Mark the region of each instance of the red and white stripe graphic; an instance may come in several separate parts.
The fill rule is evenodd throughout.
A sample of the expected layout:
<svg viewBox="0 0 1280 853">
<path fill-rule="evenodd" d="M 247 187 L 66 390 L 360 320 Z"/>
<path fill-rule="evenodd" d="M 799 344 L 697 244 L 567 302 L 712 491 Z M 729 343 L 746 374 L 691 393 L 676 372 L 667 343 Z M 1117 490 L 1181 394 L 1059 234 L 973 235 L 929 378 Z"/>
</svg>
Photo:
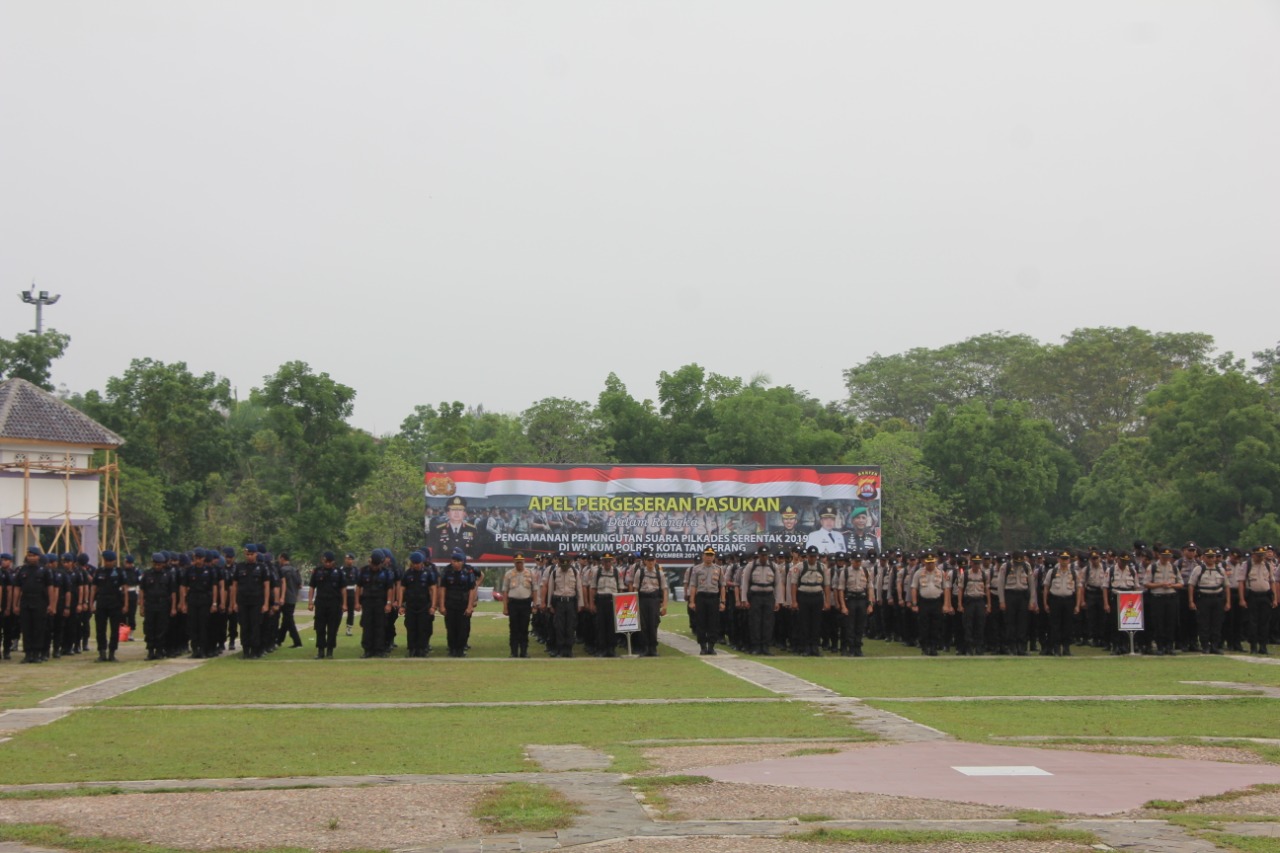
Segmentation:
<svg viewBox="0 0 1280 853">
<path fill-rule="evenodd" d="M 625 466 L 554 468 L 531 466 L 495 466 L 487 470 L 476 470 L 476 466 L 454 469 L 447 466 L 434 466 L 425 479 L 446 475 L 454 481 L 457 495 L 470 500 L 511 496 L 570 496 L 601 497 L 634 494 L 672 494 L 699 497 L 781 497 L 829 500 L 853 500 L 860 497 L 859 488 L 870 482 L 879 493 L 879 475 L 866 469 L 782 467 L 772 468 L 698 468 L 687 466 Z"/>
</svg>

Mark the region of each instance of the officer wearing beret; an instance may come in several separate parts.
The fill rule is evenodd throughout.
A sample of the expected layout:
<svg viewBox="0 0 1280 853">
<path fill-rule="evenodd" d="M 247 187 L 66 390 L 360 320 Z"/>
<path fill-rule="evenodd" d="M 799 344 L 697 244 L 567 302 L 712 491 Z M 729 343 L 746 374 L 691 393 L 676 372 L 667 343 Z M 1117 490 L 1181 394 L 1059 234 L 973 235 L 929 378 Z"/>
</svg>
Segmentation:
<svg viewBox="0 0 1280 853">
<path fill-rule="evenodd" d="M 120 623 L 124 616 L 127 591 L 124 572 L 117 566 L 117 556 L 114 551 L 106 550 L 101 553 L 102 565 L 94 569 L 90 591 L 90 603 L 93 608 L 98 662 L 116 661 Z"/>
<path fill-rule="evenodd" d="M 44 661 L 47 627 L 57 608 L 57 593 L 52 574 L 45 563 L 41 562 L 42 553 L 37 546 L 29 546 L 22 567 L 15 572 L 14 583 L 18 595 L 20 631 L 23 640 L 24 656 L 21 663 L 39 663 Z"/>
<path fill-rule="evenodd" d="M 213 636 L 211 632 L 211 617 L 217 608 L 218 587 L 221 581 L 216 566 L 211 565 L 203 548 L 196 548 L 188 565 L 183 567 L 180 576 L 178 610 L 187 616 L 186 625 L 193 658 L 199 659 L 213 656 Z"/>
<path fill-rule="evenodd" d="M 444 570 L 440 580 L 438 597 L 445 620 L 450 657 L 460 658 L 465 657 L 470 634 L 471 618 L 476 605 L 477 593 L 477 581 L 475 572 L 466 562 L 466 554 L 461 548 L 452 550 L 450 566 Z"/>
<path fill-rule="evenodd" d="M 12 555 L 8 553 L 0 553 L 0 659 L 10 660 L 11 651 L 17 644 L 18 631 L 13 576 L 14 572 Z"/>
<path fill-rule="evenodd" d="M 428 544 L 434 554 L 451 554 L 456 550 L 461 550 L 467 558 L 472 558 L 480 556 L 481 534 L 475 525 L 467 521 L 467 504 L 461 496 L 453 496 L 446 505 L 446 520 L 434 526 L 430 533 Z"/>
<path fill-rule="evenodd" d="M 238 619 L 242 654 L 245 659 L 257 659 L 262 656 L 263 650 L 261 629 L 263 616 L 267 615 L 270 584 L 265 567 L 257 561 L 257 545 L 250 543 L 244 546 L 245 559 L 235 566 L 230 594 L 232 612 Z"/>
<path fill-rule="evenodd" d="M 371 555 L 370 562 L 360 569 L 356 577 L 357 595 L 356 610 L 362 614 L 361 619 L 363 658 L 386 657 L 386 619 L 394 605 L 394 577 L 380 549 L 376 549 Z"/>
<path fill-rule="evenodd" d="M 325 551 L 322 556 L 321 565 L 312 571 L 309 582 L 311 592 L 308 602 L 308 610 L 315 613 L 315 621 L 317 659 L 332 658 L 339 626 L 341 622 L 346 590 L 346 576 L 342 568 L 335 564 L 335 554 L 331 551 Z"/>
<path fill-rule="evenodd" d="M 437 595 L 438 576 L 434 566 L 427 563 L 423 551 L 413 551 L 409 559 L 410 564 L 400 580 L 400 612 L 405 618 L 407 657 L 427 657 L 431 636 Z"/>
<path fill-rule="evenodd" d="M 152 558 L 152 569 L 144 574 L 140 580 L 140 608 L 143 614 L 145 639 L 147 648 L 147 660 L 155 660 L 165 657 L 167 653 L 166 637 L 170 619 L 177 613 L 177 596 L 172 579 L 167 570 L 167 559 L 163 553 L 157 551 Z"/>
</svg>

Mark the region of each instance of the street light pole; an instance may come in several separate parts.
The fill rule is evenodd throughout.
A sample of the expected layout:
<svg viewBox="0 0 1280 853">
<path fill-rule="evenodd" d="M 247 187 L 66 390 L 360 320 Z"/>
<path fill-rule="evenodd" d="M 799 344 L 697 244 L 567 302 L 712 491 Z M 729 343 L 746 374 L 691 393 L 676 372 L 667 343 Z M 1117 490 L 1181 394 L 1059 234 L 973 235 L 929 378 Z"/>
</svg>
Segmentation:
<svg viewBox="0 0 1280 853">
<path fill-rule="evenodd" d="M 50 295 L 48 291 L 37 291 L 33 281 L 30 291 L 19 292 L 23 303 L 35 305 L 36 314 L 36 328 L 32 331 L 38 336 L 43 334 L 43 321 L 42 314 L 44 306 L 56 304 L 62 295 L 58 294 Z"/>
</svg>

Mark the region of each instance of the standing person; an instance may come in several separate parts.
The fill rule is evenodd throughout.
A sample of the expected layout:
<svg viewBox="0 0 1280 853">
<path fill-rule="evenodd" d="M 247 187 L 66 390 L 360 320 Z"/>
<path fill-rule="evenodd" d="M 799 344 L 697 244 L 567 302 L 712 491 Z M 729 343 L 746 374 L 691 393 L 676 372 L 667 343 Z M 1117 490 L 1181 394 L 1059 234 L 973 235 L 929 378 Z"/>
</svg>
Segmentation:
<svg viewBox="0 0 1280 853">
<path fill-rule="evenodd" d="M 279 556 L 281 581 L 283 586 L 281 612 L 281 622 L 276 638 L 276 645 L 282 644 L 287 634 L 292 640 L 291 648 L 301 648 L 302 642 L 295 620 L 296 607 L 302 583 L 301 575 L 297 567 L 293 565 L 288 552 L 282 552 Z"/>
<path fill-rule="evenodd" d="M 97 568 L 91 565 L 87 554 L 79 553 L 76 558 L 76 574 L 80 589 L 78 597 L 78 613 L 75 619 L 76 631 L 73 641 L 73 648 L 76 653 L 89 650 L 89 643 L 91 612 L 90 591 L 93 570 Z"/>
<path fill-rule="evenodd" d="M 476 573 L 466 562 L 466 554 L 460 547 L 451 552 L 450 566 L 445 569 L 440 579 L 438 598 L 442 603 L 441 609 L 444 615 L 448 638 L 449 656 L 457 658 L 465 657 L 470 634 L 471 618 L 476 605 L 477 593 Z"/>
<path fill-rule="evenodd" d="M 654 552 L 645 548 L 641 553 L 641 563 L 633 575 L 630 589 L 638 593 L 640 640 L 640 654 L 649 657 L 658 657 L 658 645 L 657 632 L 661 620 L 666 614 L 669 591 L 665 572 L 656 564 Z"/>
<path fill-rule="evenodd" d="M 427 657 L 431 631 L 430 622 L 433 618 L 436 603 L 438 578 L 434 566 L 426 565 L 426 555 L 421 551 L 413 551 L 409 558 L 410 564 L 401 577 L 399 587 L 399 611 L 404 617 L 407 657 L 423 658 Z"/>
<path fill-rule="evenodd" d="M 1128 654 L 1128 641 L 1125 636 L 1126 632 L 1119 630 L 1118 617 L 1122 610 L 1120 600 L 1122 594 L 1139 592 L 1143 589 L 1137 570 L 1133 564 L 1131 555 L 1126 551 L 1119 554 L 1111 568 L 1108 579 L 1110 624 L 1110 645 L 1112 655 Z"/>
<path fill-rule="evenodd" d="M 167 568 L 167 559 L 163 553 L 157 552 L 152 556 L 152 570 L 145 573 L 140 580 L 139 606 L 143 614 L 145 636 L 148 661 L 164 658 L 167 653 L 167 635 L 169 620 L 177 613 L 177 597 L 172 578 Z"/>
<path fill-rule="evenodd" d="M 357 594 L 356 605 L 357 611 L 362 613 L 361 619 L 363 658 L 386 657 L 386 618 L 393 606 L 395 592 L 393 576 L 380 549 L 372 551 L 369 563 L 360 569 L 356 578 Z"/>
<path fill-rule="evenodd" d="M 1190 607 L 1190 575 L 1203 566 L 1198 545 L 1192 540 L 1183 546 L 1181 555 L 1174 562 L 1184 586 L 1188 591 L 1188 597 L 1179 596 L 1179 613 L 1177 623 L 1177 645 L 1182 651 L 1189 652 L 1199 651 L 1198 639 L 1197 612 Z"/>
<path fill-rule="evenodd" d="M 136 620 L 140 578 L 141 574 L 136 564 L 136 558 L 131 554 L 126 554 L 123 563 L 123 569 L 128 591 L 128 598 L 125 621 L 131 631 L 127 641 L 133 641 L 137 628 Z"/>
<path fill-rule="evenodd" d="M 1110 617 L 1111 611 L 1109 585 L 1111 566 L 1103 560 L 1100 550 L 1096 547 L 1089 550 L 1088 559 L 1083 571 L 1083 581 L 1085 589 L 1085 611 L 1089 644 L 1100 649 L 1106 645 L 1110 632 Z"/>
<path fill-rule="evenodd" d="M 818 561 L 819 547 L 810 544 L 805 550 L 804 561 L 799 565 L 791 582 L 792 611 L 796 621 L 793 627 L 793 651 L 803 656 L 820 657 L 819 644 L 823 613 L 830 608 L 831 586 L 829 572 L 826 565 Z"/>
<path fill-rule="evenodd" d="M 1163 547 L 1159 549 L 1157 561 L 1148 567 L 1143 579 L 1145 588 L 1150 591 L 1151 633 L 1156 646 L 1156 655 L 1176 655 L 1174 648 L 1176 623 L 1178 612 L 1178 591 L 1183 588 L 1180 572 L 1173 562 L 1172 548 Z"/>
<path fill-rule="evenodd" d="M 16 595 L 12 580 L 14 572 L 12 555 L 8 553 L 0 553 L 0 659 L 10 660 L 12 649 L 16 646 L 17 638 Z"/>
<path fill-rule="evenodd" d="M 322 553 L 321 565 L 312 571 L 309 581 L 310 592 L 307 609 L 315 613 L 314 619 L 316 638 L 317 659 L 332 658 L 336 643 L 338 628 L 341 623 L 348 579 L 343 569 L 335 564 L 335 555 L 331 550 Z"/>
<path fill-rule="evenodd" d="M 697 627 L 696 632 L 702 655 L 716 655 L 715 645 L 719 635 L 718 617 L 725 610 L 726 582 L 723 568 L 716 564 L 716 550 L 708 545 L 702 553 L 702 562 L 693 566 L 688 576 L 688 608 L 693 612 Z"/>
<path fill-rule="evenodd" d="M 244 546 L 245 560 L 235 566 L 230 594 L 232 612 L 238 621 L 242 655 L 246 659 L 259 659 L 263 652 L 261 634 L 262 617 L 267 613 L 270 590 L 269 579 L 264 567 L 257 562 L 257 546 L 251 543 Z M 235 648 L 233 638 L 231 648 Z"/>
<path fill-rule="evenodd" d="M 210 631 L 210 616 L 215 611 L 218 579 L 216 568 L 209 564 L 204 549 L 195 549 L 194 559 L 183 571 L 178 589 L 178 611 L 185 614 L 191 649 L 191 658 L 212 657 L 212 635 Z"/>
<path fill-rule="evenodd" d="M 39 663 L 44 661 L 47 628 L 57 608 L 57 590 L 52 573 L 45 563 L 40 562 L 42 555 L 38 547 L 29 545 L 23 564 L 14 575 L 15 593 L 18 597 L 19 620 L 24 652 L 22 663 Z"/>
<path fill-rule="evenodd" d="M 942 639 L 943 617 L 952 611 L 950 586 L 945 572 L 939 567 L 936 555 L 927 551 L 921 569 L 914 574 L 911 583 L 912 610 L 917 616 L 920 649 L 923 655 L 937 656 Z"/>
<path fill-rule="evenodd" d="M 513 567 L 504 574 L 500 584 L 503 601 L 503 613 L 508 619 L 510 658 L 527 658 L 531 613 L 538 599 L 537 582 L 533 572 L 526 570 L 523 554 L 517 553 L 513 561 Z"/>
<path fill-rule="evenodd" d="M 846 656 L 863 657 L 863 642 L 868 619 L 874 610 L 876 602 L 876 586 L 873 572 L 864 564 L 860 553 L 855 552 L 849 555 L 849 565 L 841 575 L 835 590 L 835 597 L 844 621 L 844 644 L 840 654 Z"/>
<path fill-rule="evenodd" d="M 346 623 L 345 636 L 352 636 L 352 631 L 356 610 L 356 579 L 357 569 L 355 562 L 354 554 L 349 552 L 344 555 L 342 570 L 346 579 L 345 595 Z"/>
<path fill-rule="evenodd" d="M 601 558 L 600 565 L 589 572 L 584 583 L 588 611 L 594 615 L 595 627 L 595 657 L 616 658 L 616 636 L 614 603 L 616 594 L 624 589 L 622 579 L 614 563 L 614 554 L 606 552 Z"/>
<path fill-rule="evenodd" d="M 1266 655 L 1272 609 L 1276 606 L 1277 598 L 1272 568 L 1266 559 L 1267 553 L 1265 547 L 1254 548 L 1249 564 L 1245 568 L 1239 587 L 1241 605 L 1248 614 L 1248 634 L 1251 653 Z"/>
<path fill-rule="evenodd" d="M 1072 634 L 1072 619 L 1080 612 L 1083 602 L 1083 585 L 1075 566 L 1071 565 L 1071 554 L 1063 550 L 1059 555 L 1058 565 L 1049 568 L 1044 575 L 1042 605 L 1049 618 L 1049 645 L 1041 649 L 1041 655 L 1052 655 L 1071 656 L 1070 645 Z"/>
<path fill-rule="evenodd" d="M 1206 654 L 1222 654 L 1222 627 L 1225 613 L 1230 606 L 1226 593 L 1230 585 L 1230 579 L 1225 570 L 1220 564 L 1217 550 L 1209 548 L 1204 552 L 1202 562 L 1193 569 L 1188 579 L 1187 587 L 1189 610 L 1196 615 L 1201 650 Z"/>
<path fill-rule="evenodd" d="M 958 569 L 956 576 L 956 582 L 964 639 L 964 647 L 958 653 L 973 656 L 983 655 L 986 630 L 985 622 L 991 610 L 991 579 L 988 571 L 976 557 L 969 566 Z"/>
<path fill-rule="evenodd" d="M 552 620 L 552 639 L 548 651 L 550 656 L 572 658 L 576 633 L 576 619 L 582 595 L 580 576 L 571 565 L 568 553 L 560 553 L 557 565 L 548 570 L 544 583 L 542 599 L 549 609 Z"/>
</svg>

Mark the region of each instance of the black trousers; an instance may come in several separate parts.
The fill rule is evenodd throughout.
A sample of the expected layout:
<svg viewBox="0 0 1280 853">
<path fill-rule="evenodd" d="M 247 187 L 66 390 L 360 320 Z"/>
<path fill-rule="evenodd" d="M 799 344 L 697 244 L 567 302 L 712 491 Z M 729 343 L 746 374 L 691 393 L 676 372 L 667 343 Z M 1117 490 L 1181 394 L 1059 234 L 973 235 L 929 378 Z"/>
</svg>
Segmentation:
<svg viewBox="0 0 1280 853">
<path fill-rule="evenodd" d="M 1158 649 L 1171 650 L 1174 645 L 1180 595 L 1176 594 L 1157 595 L 1152 593 L 1149 598 L 1149 606 L 1151 615 L 1150 624 L 1150 634 Z"/>
<path fill-rule="evenodd" d="M 796 628 L 799 635 L 799 645 L 802 653 L 806 653 L 816 651 L 821 639 L 822 620 L 824 596 L 822 592 L 797 592 L 797 623 Z"/>
<path fill-rule="evenodd" d="M 148 652 L 164 652 L 167 648 L 167 635 L 170 619 L 170 610 L 166 607 L 152 608 L 148 607 L 143 614 L 145 642 Z"/>
<path fill-rule="evenodd" d="M 643 593 L 642 591 L 639 595 L 639 628 L 641 652 L 657 654 L 658 648 L 657 632 L 661 619 L 660 615 L 662 600 L 662 592 Z"/>
<path fill-rule="evenodd" d="M 1087 631 L 1088 639 L 1096 643 L 1106 643 L 1110 631 L 1108 622 L 1110 614 L 1106 612 L 1104 604 L 1107 591 L 1100 588 L 1086 588 L 1085 597 Z"/>
<path fill-rule="evenodd" d="M 283 603 L 280 618 L 280 626 L 276 638 L 276 644 L 282 644 L 287 634 L 295 645 L 301 645 L 301 638 L 296 625 L 295 619 L 296 603 Z"/>
<path fill-rule="evenodd" d="M 556 597 L 552 599 L 553 615 L 553 635 L 552 646 L 561 656 L 571 656 L 576 636 L 577 606 L 577 597 Z"/>
<path fill-rule="evenodd" d="M 764 651 L 773 638 L 774 626 L 774 619 L 775 595 L 771 592 L 748 592 L 748 612 L 749 642 L 752 649 L 759 652 Z"/>
<path fill-rule="evenodd" d="M 1248 617 L 1248 639 L 1251 645 L 1265 647 L 1268 641 L 1272 608 L 1271 603 L 1272 597 L 1270 592 L 1254 592 L 1246 589 L 1246 597 Z"/>
<path fill-rule="evenodd" d="M 19 615 L 20 625 L 20 631 L 23 641 L 23 649 L 28 657 L 37 657 L 44 654 L 48 621 L 46 608 L 39 605 L 30 605 L 25 603 L 20 605 Z"/>
<path fill-rule="evenodd" d="M 406 648 L 410 653 L 424 652 L 429 644 L 431 635 L 431 624 L 435 618 L 429 613 L 430 607 L 429 602 L 414 603 L 406 602 L 404 623 L 406 638 Z"/>
<path fill-rule="evenodd" d="M 943 611 L 944 601 L 942 597 L 932 599 L 920 597 L 917 601 L 918 610 L 917 617 L 917 630 L 921 649 L 930 653 L 936 653 L 942 642 L 944 616 Z"/>
<path fill-rule="evenodd" d="M 470 591 L 447 591 L 445 600 L 446 612 L 445 620 L 447 635 L 447 640 L 450 653 L 459 656 L 463 654 L 469 640 L 471 617 L 465 613 L 470 597 Z"/>
<path fill-rule="evenodd" d="M 373 598 L 366 598 L 361 601 L 361 622 L 362 636 L 361 645 L 366 656 L 381 655 L 385 649 L 386 635 L 386 598 L 384 594 Z"/>
<path fill-rule="evenodd" d="M 965 651 L 972 653 L 982 651 L 985 644 L 986 624 L 987 617 L 985 597 L 972 597 L 963 599 L 963 610 L 962 617 L 965 645 Z"/>
<path fill-rule="evenodd" d="M 1004 618 L 1006 631 L 1006 642 L 1009 647 L 1009 651 L 1014 653 L 1025 651 L 1028 639 L 1030 595 L 1027 590 L 1006 590 Z"/>
<path fill-rule="evenodd" d="M 706 593 L 698 592 L 695 599 L 696 636 L 701 645 L 714 645 L 719 638 L 719 615 L 720 597 L 718 593 Z"/>
<path fill-rule="evenodd" d="M 263 599 L 259 597 L 253 598 L 247 598 L 238 596 L 236 601 L 238 622 L 242 649 L 247 658 L 262 653 L 261 631 Z"/>
<path fill-rule="evenodd" d="M 849 613 L 843 616 L 844 628 L 843 650 L 854 652 L 861 651 L 868 621 L 867 609 L 869 605 L 869 597 L 865 594 L 856 594 L 852 595 L 845 593 L 844 598 L 845 607 Z"/>
<path fill-rule="evenodd" d="M 355 599 L 356 595 L 354 587 L 344 589 L 344 598 L 346 611 L 346 624 L 349 628 L 354 625 L 355 605 Z"/>
<path fill-rule="evenodd" d="M 1213 649 L 1220 649 L 1222 645 L 1222 630 L 1225 613 L 1226 596 L 1222 591 L 1218 593 L 1198 593 L 1196 597 L 1197 615 L 1197 624 L 1201 646 L 1204 651 L 1208 652 Z"/>
<path fill-rule="evenodd" d="M 188 593 L 188 610 L 186 624 L 193 654 L 207 655 L 212 647 L 211 636 L 211 619 L 212 595 L 192 595 Z"/>
<path fill-rule="evenodd" d="M 314 615 L 314 622 L 316 634 L 316 649 L 321 650 L 330 650 L 335 649 L 339 625 L 342 619 L 342 601 L 338 599 L 328 599 L 318 598 L 315 603 Z"/>
<path fill-rule="evenodd" d="M 94 617 L 96 636 L 96 645 L 99 652 L 114 652 L 118 649 L 119 628 L 124 615 L 121 607 L 117 605 L 105 606 L 97 605 L 95 609 Z"/>
<path fill-rule="evenodd" d="M 1075 613 L 1076 596 L 1048 595 L 1049 623 L 1049 642 L 1053 651 L 1066 651 L 1070 644 L 1072 636 L 1072 626 Z"/>
<path fill-rule="evenodd" d="M 136 617 L 138 606 L 138 593 L 135 587 L 126 592 L 128 597 L 125 619 L 132 633 L 137 630 L 136 621 Z"/>
<path fill-rule="evenodd" d="M 595 640 L 596 652 L 607 657 L 616 657 L 615 615 L 614 610 L 614 596 L 610 594 L 606 595 L 597 594 L 594 599 L 595 605 Z"/>
<path fill-rule="evenodd" d="M 508 598 L 507 605 L 508 613 L 509 643 L 513 653 L 521 649 L 527 649 L 532 609 L 532 599 L 516 599 Z"/>
</svg>

